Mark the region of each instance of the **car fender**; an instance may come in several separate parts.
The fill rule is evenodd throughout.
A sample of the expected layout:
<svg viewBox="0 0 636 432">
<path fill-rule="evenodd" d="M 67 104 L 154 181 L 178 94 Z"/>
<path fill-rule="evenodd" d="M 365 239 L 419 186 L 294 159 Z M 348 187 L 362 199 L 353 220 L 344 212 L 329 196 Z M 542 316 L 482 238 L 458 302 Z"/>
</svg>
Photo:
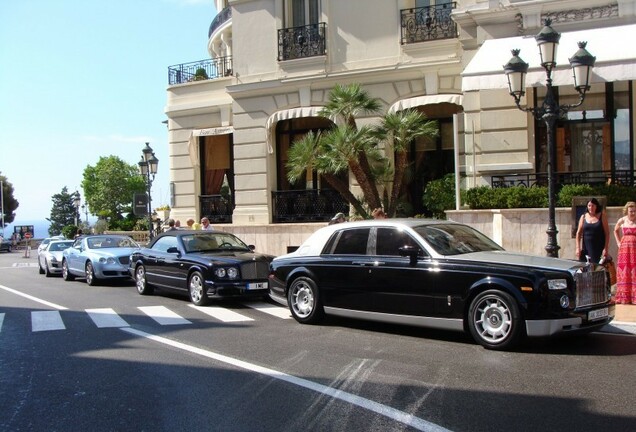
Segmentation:
<svg viewBox="0 0 636 432">
<path fill-rule="evenodd" d="M 287 296 L 288 290 L 292 282 L 299 277 L 308 277 L 312 279 L 319 287 L 319 280 L 317 276 L 313 271 L 308 268 L 304 266 L 300 266 L 293 269 L 287 276 L 285 280 L 285 296 Z"/>
<path fill-rule="evenodd" d="M 481 279 L 471 285 L 466 303 L 466 307 L 469 307 L 470 301 L 479 293 L 489 289 L 498 289 L 512 295 L 522 309 L 527 311 L 527 301 L 524 297 L 519 289 L 508 280 L 498 277 L 493 277 L 489 276 Z"/>
</svg>

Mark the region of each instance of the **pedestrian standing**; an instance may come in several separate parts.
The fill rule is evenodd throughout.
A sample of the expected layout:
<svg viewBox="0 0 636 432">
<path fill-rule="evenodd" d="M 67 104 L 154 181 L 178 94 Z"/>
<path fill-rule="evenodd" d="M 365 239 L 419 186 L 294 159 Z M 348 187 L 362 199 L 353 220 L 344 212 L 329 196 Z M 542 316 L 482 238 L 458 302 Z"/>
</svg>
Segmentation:
<svg viewBox="0 0 636 432">
<path fill-rule="evenodd" d="M 201 230 L 208 230 L 213 231 L 214 229 L 210 224 L 209 220 L 207 217 L 203 217 L 201 220 Z"/>
<path fill-rule="evenodd" d="M 602 258 L 606 258 L 609 245 L 610 235 L 608 222 L 602 206 L 596 198 L 591 198 L 587 203 L 587 208 L 585 213 L 580 217 L 578 227 L 576 234 L 576 259 L 584 262 L 588 260 L 594 263 L 599 263 Z"/>
<path fill-rule="evenodd" d="M 626 215 L 619 219 L 614 228 L 614 233 L 618 247 L 618 253 L 616 265 L 617 275 L 616 293 L 615 302 L 618 304 L 636 304 L 636 202 L 629 201 L 624 207 L 623 212 Z"/>
</svg>

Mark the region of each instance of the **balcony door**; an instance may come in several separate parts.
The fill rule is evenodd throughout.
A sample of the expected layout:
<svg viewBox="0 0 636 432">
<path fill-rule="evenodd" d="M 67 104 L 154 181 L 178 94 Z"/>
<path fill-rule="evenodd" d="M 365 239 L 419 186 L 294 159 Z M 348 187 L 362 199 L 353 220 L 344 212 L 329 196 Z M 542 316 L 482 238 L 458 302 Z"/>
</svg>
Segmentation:
<svg viewBox="0 0 636 432">
<path fill-rule="evenodd" d="M 320 0 L 285 0 L 285 27 L 298 27 L 313 24 L 318 24 L 320 20 Z"/>
</svg>

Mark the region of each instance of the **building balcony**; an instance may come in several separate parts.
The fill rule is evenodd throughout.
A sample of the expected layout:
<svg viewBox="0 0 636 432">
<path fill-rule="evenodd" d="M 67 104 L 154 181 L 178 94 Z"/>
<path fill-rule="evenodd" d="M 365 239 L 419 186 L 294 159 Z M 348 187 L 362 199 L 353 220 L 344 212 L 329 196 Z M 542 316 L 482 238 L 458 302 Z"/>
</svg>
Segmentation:
<svg viewBox="0 0 636 432">
<path fill-rule="evenodd" d="M 341 212 L 347 214 L 349 213 L 349 203 L 337 192 L 330 189 L 325 189 L 321 190 L 303 190 L 281 191 L 272 191 L 273 222 L 277 223 L 288 222 L 320 222 L 329 221 L 336 213 Z"/>
<path fill-rule="evenodd" d="M 319 23 L 310 25 L 281 29 L 278 30 L 278 61 L 291 60 L 318 56 L 322 56 L 326 54 L 326 23 Z"/>
<path fill-rule="evenodd" d="M 555 180 L 557 185 L 576 184 L 595 186 L 609 184 L 627 186 L 634 186 L 636 183 L 636 172 L 629 170 L 617 170 L 613 171 L 592 171 L 570 172 L 555 172 Z M 499 175 L 491 177 L 491 184 L 493 188 L 520 186 L 530 187 L 537 186 L 547 186 L 548 182 L 548 173 L 528 173 L 526 174 L 519 174 Z"/>
<path fill-rule="evenodd" d="M 209 80 L 233 75 L 232 64 L 232 56 L 222 57 L 170 66 L 168 68 L 169 85 L 179 84 L 196 81 Z"/>
<path fill-rule="evenodd" d="M 229 7 L 224 8 L 221 12 L 217 14 L 210 25 L 208 35 L 208 39 L 211 38 L 215 31 L 221 27 L 228 21 L 232 18 L 231 7 L 227 6 Z"/>
<path fill-rule="evenodd" d="M 431 6 L 401 10 L 401 45 L 407 44 L 445 39 L 458 38 L 457 25 L 451 18 L 451 11 L 456 8 L 456 3 L 452 2 Z"/>
</svg>

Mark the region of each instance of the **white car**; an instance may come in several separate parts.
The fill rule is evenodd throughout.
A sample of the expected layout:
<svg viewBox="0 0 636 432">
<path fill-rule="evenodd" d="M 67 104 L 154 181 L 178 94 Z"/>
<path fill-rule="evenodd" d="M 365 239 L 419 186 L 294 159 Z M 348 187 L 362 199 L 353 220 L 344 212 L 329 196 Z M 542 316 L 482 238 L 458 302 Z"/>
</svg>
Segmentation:
<svg viewBox="0 0 636 432">
<path fill-rule="evenodd" d="M 60 235 L 61 236 L 55 236 L 43 239 L 41 243 L 38 246 L 38 254 L 40 254 L 48 245 L 51 241 L 56 240 L 65 240 L 65 237 Z"/>
<path fill-rule="evenodd" d="M 42 250 L 38 249 L 38 257 L 39 273 L 44 274 L 48 277 L 54 274 L 62 274 L 62 267 L 63 251 L 67 248 L 73 245 L 73 240 L 50 240 Z"/>
</svg>

